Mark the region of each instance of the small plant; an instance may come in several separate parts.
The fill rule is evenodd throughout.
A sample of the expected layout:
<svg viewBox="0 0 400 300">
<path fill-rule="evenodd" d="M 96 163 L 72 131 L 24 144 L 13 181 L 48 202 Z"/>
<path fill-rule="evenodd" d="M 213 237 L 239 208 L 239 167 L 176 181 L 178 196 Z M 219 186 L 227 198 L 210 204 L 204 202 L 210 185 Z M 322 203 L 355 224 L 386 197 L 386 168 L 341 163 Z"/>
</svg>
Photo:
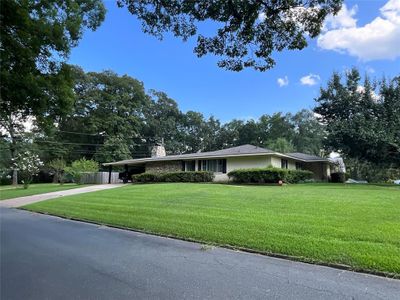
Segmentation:
<svg viewBox="0 0 400 300">
<path fill-rule="evenodd" d="M 54 173 L 54 178 L 53 182 L 58 182 L 62 185 L 64 182 L 64 173 L 67 166 L 66 167 L 66 162 L 62 159 L 54 159 L 49 163 L 49 167 Z"/>
<path fill-rule="evenodd" d="M 14 167 L 18 170 L 21 181 L 23 184 L 24 189 L 27 189 L 32 181 L 33 177 L 39 173 L 41 165 L 42 167 L 44 163 L 40 160 L 39 156 L 29 151 L 25 151 L 18 154 L 14 162 Z"/>
<path fill-rule="evenodd" d="M 70 167 L 65 167 L 65 172 L 69 174 L 73 177 L 73 181 L 78 184 L 82 184 L 81 180 L 82 178 L 82 173 L 87 172 L 97 172 L 99 168 L 99 166 L 97 162 L 92 160 L 87 160 L 83 158 L 73 162 Z"/>
</svg>

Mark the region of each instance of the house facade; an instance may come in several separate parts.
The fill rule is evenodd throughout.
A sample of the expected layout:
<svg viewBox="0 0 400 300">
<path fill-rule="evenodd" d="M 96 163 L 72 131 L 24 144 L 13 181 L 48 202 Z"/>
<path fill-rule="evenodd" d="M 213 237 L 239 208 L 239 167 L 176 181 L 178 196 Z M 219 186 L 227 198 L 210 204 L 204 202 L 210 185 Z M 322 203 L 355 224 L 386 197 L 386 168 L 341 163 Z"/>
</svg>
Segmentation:
<svg viewBox="0 0 400 300">
<path fill-rule="evenodd" d="M 112 171 L 113 166 L 124 167 L 127 174 L 147 172 L 150 173 L 156 173 L 182 171 L 210 171 L 215 173 L 215 181 L 223 182 L 229 179 L 227 175 L 230 171 L 240 169 L 273 167 L 287 169 L 299 169 L 313 171 L 315 180 L 328 180 L 330 177 L 330 171 L 331 163 L 328 159 L 312 155 L 300 153 L 281 153 L 264 148 L 251 145 L 244 145 L 221 150 L 188 154 L 174 155 L 165 155 L 165 151 L 159 144 L 152 152 L 152 157 L 119 161 L 115 162 L 105 163 L 104 166 L 109 166 L 109 172 Z"/>
</svg>

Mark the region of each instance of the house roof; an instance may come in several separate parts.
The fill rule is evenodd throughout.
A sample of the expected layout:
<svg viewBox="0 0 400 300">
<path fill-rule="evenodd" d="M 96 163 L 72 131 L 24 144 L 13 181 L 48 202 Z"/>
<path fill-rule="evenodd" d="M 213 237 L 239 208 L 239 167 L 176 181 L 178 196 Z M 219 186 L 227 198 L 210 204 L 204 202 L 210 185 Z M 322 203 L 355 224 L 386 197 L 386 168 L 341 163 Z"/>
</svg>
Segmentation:
<svg viewBox="0 0 400 300">
<path fill-rule="evenodd" d="M 302 160 L 310 162 L 315 161 L 327 161 L 329 160 L 315 155 L 312 155 L 298 152 L 294 152 L 292 153 L 285 153 L 287 156 Z"/>
<path fill-rule="evenodd" d="M 241 156 L 250 156 L 269 155 L 274 154 L 278 156 L 291 158 L 303 161 L 308 161 L 307 158 L 298 158 L 294 156 L 287 154 L 283 154 L 264 148 L 248 144 L 216 151 L 202 152 L 187 154 L 173 155 L 169 155 L 162 157 L 153 157 L 134 159 L 119 161 L 115 162 L 105 163 L 102 165 L 107 166 L 112 165 L 119 166 L 127 164 L 129 165 L 146 163 L 147 162 L 164 161 L 183 160 L 196 159 L 219 158 Z M 319 159 L 314 159 L 309 161 L 328 161 L 322 157 L 311 156 Z M 306 154 L 298 153 L 306 156 Z"/>
</svg>

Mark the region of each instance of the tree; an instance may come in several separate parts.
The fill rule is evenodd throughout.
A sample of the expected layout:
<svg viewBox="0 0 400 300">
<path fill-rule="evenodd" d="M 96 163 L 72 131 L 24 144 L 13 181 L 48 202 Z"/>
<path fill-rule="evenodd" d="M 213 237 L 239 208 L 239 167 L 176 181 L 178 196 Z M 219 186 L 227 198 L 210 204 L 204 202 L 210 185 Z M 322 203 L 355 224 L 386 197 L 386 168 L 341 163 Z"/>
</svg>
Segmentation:
<svg viewBox="0 0 400 300">
<path fill-rule="evenodd" d="M 144 32 L 155 36 L 161 39 L 164 33 L 169 32 L 185 41 L 191 37 L 197 35 L 197 45 L 194 50 L 199 58 L 209 53 L 224 57 L 217 63 L 220 67 L 230 70 L 239 71 L 248 66 L 260 71 L 264 71 L 273 67 L 275 62 L 271 55 L 273 51 L 302 49 L 307 46 L 307 37 L 314 38 L 319 34 L 325 17 L 331 13 L 335 14 L 340 10 L 343 0 L 283 0 L 279 1 L 265 0 L 242 1 L 238 0 L 214 1 L 192 0 L 117 0 L 119 7 L 125 7 L 142 22 L 142 28 Z M 215 36 L 208 37 L 202 34 L 198 34 L 199 24 L 208 20 L 216 22 L 218 29 Z"/>
<path fill-rule="evenodd" d="M 346 73 L 344 80 L 340 74 L 334 73 L 326 88 L 321 88 L 320 95 L 316 100 L 317 104 L 315 112 L 320 115 L 320 121 L 326 125 L 327 137 L 325 141 L 325 146 L 328 151 L 337 151 L 349 158 L 355 159 L 385 166 L 400 166 L 400 76 L 389 80 L 382 79 L 379 84 L 373 84 L 367 76 L 362 84 L 358 69 L 353 69 Z"/>
<path fill-rule="evenodd" d="M 183 142 L 183 121 L 184 117 L 182 113 L 179 109 L 177 103 L 166 94 L 162 92 L 151 91 L 150 98 L 151 101 L 145 110 L 144 114 L 146 122 L 142 135 L 143 139 L 149 146 L 157 142 L 164 140 L 166 148 L 169 153 L 182 153 L 187 150 Z"/>
<path fill-rule="evenodd" d="M 73 101 L 72 84 L 69 66 L 64 63 L 69 54 L 72 47 L 76 46 L 85 28 L 95 30 L 104 19 L 105 9 L 101 0 L 75 1 L 68 1 L 28 0 L 24 1 L 9 0 L 0 2 L 0 36 L 1 42 L 0 57 L 1 61 L 0 80 L 1 99 L 0 104 L 0 126 L 5 129 L 11 142 L 10 151 L 12 157 L 16 158 L 18 139 L 24 128 L 23 123 L 29 118 L 33 118 L 35 122 L 44 126 L 51 124 L 61 115 L 63 115 L 71 108 Z"/>
<path fill-rule="evenodd" d="M 287 153 L 292 152 L 294 151 L 294 147 L 292 143 L 284 138 L 277 138 L 277 139 L 268 143 L 267 146 L 268 148 L 281 153 Z"/>
<path fill-rule="evenodd" d="M 74 90 L 76 99 L 73 110 L 61 120 L 58 127 L 50 137 L 62 144 L 66 142 L 66 146 L 71 146 L 70 153 L 68 160 L 75 160 L 83 156 L 90 158 L 95 158 L 102 162 L 109 159 L 130 158 L 134 147 L 134 142 L 138 140 L 144 121 L 144 110 L 149 104 L 149 100 L 145 93 L 143 83 L 127 75 L 120 76 L 110 71 L 86 73 L 78 67 L 74 67 Z"/>
<path fill-rule="evenodd" d="M 102 163 L 107 162 L 124 160 L 133 158 L 128 145 L 129 140 L 123 136 L 111 136 L 106 138 L 104 143 L 96 153 L 94 156 L 95 160 Z"/>
<path fill-rule="evenodd" d="M 312 111 L 307 110 L 303 109 L 291 117 L 291 122 L 294 128 L 294 132 L 292 142 L 294 147 L 297 152 L 307 153 L 309 154 L 320 155 L 323 148 L 323 140 L 325 135 L 324 126 L 320 124 L 315 116 Z"/>
<path fill-rule="evenodd" d="M 73 177 L 73 179 L 76 184 L 81 184 L 82 173 L 87 172 L 97 172 L 99 168 L 99 166 L 97 162 L 92 160 L 87 160 L 83 158 L 72 162 L 72 163 L 70 167 L 65 167 L 65 172 L 69 174 Z"/>
<path fill-rule="evenodd" d="M 64 182 L 64 174 L 66 167 L 66 162 L 62 159 L 53 159 L 48 165 L 50 169 L 54 172 L 54 175 L 53 182 L 58 182 L 61 184 L 65 183 Z"/>
<path fill-rule="evenodd" d="M 14 167 L 18 170 L 20 175 L 21 181 L 23 183 L 24 189 L 27 189 L 33 178 L 33 176 L 38 174 L 43 163 L 40 159 L 38 155 L 33 153 L 29 151 L 23 151 L 25 152 L 20 152 L 14 160 Z"/>
</svg>

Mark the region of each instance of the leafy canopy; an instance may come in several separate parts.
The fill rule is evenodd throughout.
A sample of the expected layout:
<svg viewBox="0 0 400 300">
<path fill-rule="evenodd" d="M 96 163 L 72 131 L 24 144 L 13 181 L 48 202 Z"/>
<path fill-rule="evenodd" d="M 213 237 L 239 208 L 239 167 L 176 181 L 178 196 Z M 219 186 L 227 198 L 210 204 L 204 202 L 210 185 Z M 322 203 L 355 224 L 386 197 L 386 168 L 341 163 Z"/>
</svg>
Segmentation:
<svg viewBox="0 0 400 300">
<path fill-rule="evenodd" d="M 142 22 L 143 31 L 161 39 L 166 32 L 170 32 L 177 37 L 181 37 L 184 41 L 193 36 L 197 36 L 197 45 L 194 50 L 199 58 L 209 53 L 223 57 L 218 63 L 219 67 L 235 71 L 239 71 L 248 66 L 260 71 L 264 71 L 273 67 L 275 62 L 271 55 L 273 51 L 302 49 L 307 46 L 307 36 L 314 38 L 319 34 L 325 17 L 329 14 L 338 12 L 341 7 L 343 0 L 257 0 L 246 1 L 238 0 L 214 1 L 193 0 L 117 0 L 119 7 L 125 7 Z M 208 20 L 216 22 L 218 29 L 214 36 L 207 36 L 197 32 L 201 23 Z"/>
<path fill-rule="evenodd" d="M 1 69 L 0 73 L 1 91 L 1 101 L 0 105 L 1 119 L 1 125 L 9 131 L 16 128 L 11 116 L 17 115 L 18 121 L 25 120 L 27 116 L 35 116 L 38 122 L 53 119 L 69 110 L 73 104 L 72 82 L 69 68 L 64 62 L 68 56 L 72 47 L 76 46 L 85 28 L 95 30 L 104 19 L 105 9 L 101 0 L 57 0 L 53 1 L 45 0 L 0 1 Z"/>
<path fill-rule="evenodd" d="M 321 88 L 320 95 L 316 100 L 318 104 L 314 111 L 320 115 L 320 121 L 326 125 L 327 136 L 325 143 L 327 150 L 339 151 L 349 158 L 357 159 L 375 164 L 400 166 L 400 77 L 396 77 L 390 80 L 383 79 L 375 84 L 367 78 L 362 82 L 357 68 L 347 72 L 344 77 L 337 73 L 333 74 L 326 88 Z"/>
</svg>

